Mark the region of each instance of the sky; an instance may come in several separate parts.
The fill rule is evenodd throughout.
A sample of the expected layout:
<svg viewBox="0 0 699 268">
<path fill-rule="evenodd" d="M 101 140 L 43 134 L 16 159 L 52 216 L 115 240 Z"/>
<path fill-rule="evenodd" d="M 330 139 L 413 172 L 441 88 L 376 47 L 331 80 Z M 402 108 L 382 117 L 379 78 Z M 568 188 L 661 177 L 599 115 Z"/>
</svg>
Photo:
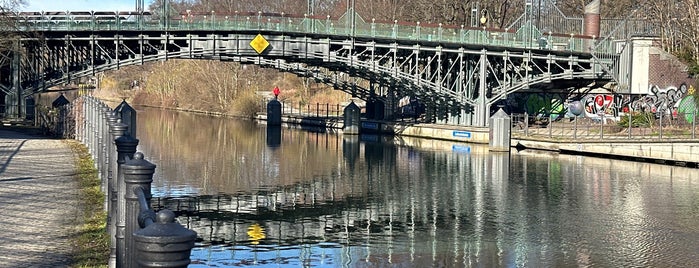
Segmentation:
<svg viewBox="0 0 699 268">
<path fill-rule="evenodd" d="M 136 0 L 26 0 L 27 5 L 21 8 L 22 11 L 99 11 L 128 11 L 135 10 Z M 145 0 L 144 6 L 147 8 L 151 1 L 149 0 Z"/>
</svg>

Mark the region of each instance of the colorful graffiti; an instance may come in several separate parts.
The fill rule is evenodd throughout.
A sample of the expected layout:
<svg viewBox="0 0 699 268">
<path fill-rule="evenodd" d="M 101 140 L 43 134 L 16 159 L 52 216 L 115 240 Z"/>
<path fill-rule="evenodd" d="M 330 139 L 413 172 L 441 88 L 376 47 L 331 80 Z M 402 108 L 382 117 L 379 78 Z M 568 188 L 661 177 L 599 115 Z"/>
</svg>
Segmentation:
<svg viewBox="0 0 699 268">
<path fill-rule="evenodd" d="M 662 89 L 657 86 L 653 85 L 649 88 L 650 94 L 644 96 L 639 99 L 632 102 L 630 106 L 634 111 L 654 112 L 652 113 L 661 112 L 669 114 L 673 107 L 677 108 L 682 99 L 692 95 L 687 95 L 689 89 L 686 84 L 683 84 L 678 87 L 669 87 Z"/>
<path fill-rule="evenodd" d="M 677 87 L 672 86 L 663 88 L 654 85 L 649 88 L 649 95 L 627 95 L 608 93 L 588 94 L 581 97 L 577 96 L 584 109 L 582 116 L 596 120 L 610 121 L 617 121 L 629 112 L 642 112 L 663 113 L 663 115 L 672 116 L 683 115 L 687 122 L 693 122 L 695 113 L 699 112 L 693 96 L 696 88 L 682 84 Z M 557 94 L 530 94 L 513 96 L 507 101 L 507 105 L 515 110 L 520 110 L 536 117 L 550 117 L 553 121 L 565 117 L 575 117 L 576 115 L 570 112 L 570 105 L 578 101 L 572 99 L 568 96 Z"/>
<path fill-rule="evenodd" d="M 621 101 L 622 98 L 614 95 L 608 94 L 595 94 L 586 96 L 582 99 L 585 109 L 585 117 L 592 118 L 597 118 L 601 117 L 608 118 L 613 120 L 619 117 L 619 107 L 623 107 Z"/>
<path fill-rule="evenodd" d="M 589 118 L 598 118 L 601 116 L 617 121 L 620 117 L 630 111 L 642 112 L 661 113 L 668 116 L 675 116 L 678 114 L 686 114 L 686 118 L 690 123 L 693 119 L 692 114 L 696 109 L 693 96 L 694 88 L 682 83 L 679 87 L 673 87 L 661 88 L 657 86 L 650 86 L 648 95 L 640 96 L 634 96 L 614 94 L 594 94 L 588 95 L 582 98 L 585 108 L 585 116 Z"/>
<path fill-rule="evenodd" d="M 693 123 L 694 119 L 694 115 L 697 113 L 697 109 L 695 100 L 693 96 L 692 95 L 688 95 L 681 100 L 677 106 L 677 112 L 682 115 L 683 115 L 686 121 L 690 123 Z"/>
<path fill-rule="evenodd" d="M 524 103 L 524 111 L 531 115 L 535 115 L 537 117 L 549 117 L 553 120 L 557 119 L 565 113 L 565 108 L 559 96 L 555 96 L 535 94 L 530 94 L 526 99 Z"/>
<path fill-rule="evenodd" d="M 632 102 L 630 105 L 634 111 L 646 111 L 656 113 L 660 112 L 664 115 L 667 115 L 675 117 L 678 113 L 684 115 L 685 119 L 690 123 L 694 121 L 694 115 L 697 111 L 697 107 L 693 96 L 695 92 L 695 87 L 682 84 L 678 87 L 659 88 L 658 86 L 650 86 L 650 94 Z"/>
</svg>

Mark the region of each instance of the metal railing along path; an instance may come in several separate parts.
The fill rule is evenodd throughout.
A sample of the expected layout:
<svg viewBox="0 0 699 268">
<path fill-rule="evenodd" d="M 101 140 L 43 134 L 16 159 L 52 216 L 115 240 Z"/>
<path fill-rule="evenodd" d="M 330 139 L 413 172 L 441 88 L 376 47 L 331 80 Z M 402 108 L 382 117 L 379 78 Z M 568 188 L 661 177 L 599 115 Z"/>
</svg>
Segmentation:
<svg viewBox="0 0 699 268">
<path fill-rule="evenodd" d="M 59 129 L 64 133 L 53 133 L 65 137 L 73 137 L 87 147 L 97 168 L 102 190 L 105 195 L 104 207 L 107 212 L 107 229 L 110 239 L 109 267 L 186 267 L 190 262 L 190 256 L 197 234 L 175 222 L 174 214 L 168 210 L 162 210 L 157 213 L 150 208 L 151 185 L 156 166 L 145 160 L 143 154 L 135 151 L 139 141 L 131 135 L 129 129 L 135 129 L 135 111 L 124 101 L 115 110 L 92 96 L 82 96 L 71 103 L 56 107 L 54 114 L 67 117 L 62 119 L 53 119 L 54 122 L 63 122 L 72 120 L 73 127 L 63 127 Z"/>
<path fill-rule="evenodd" d="M 590 117 L 557 118 L 557 116 L 534 116 L 526 114 L 512 114 L 512 133 L 514 137 L 521 137 L 544 138 L 558 140 L 600 141 L 605 140 L 654 140 L 659 141 L 682 140 L 697 140 L 698 131 L 696 119 L 697 111 L 690 113 L 667 114 L 663 113 L 625 113 L 618 116 L 604 115 L 597 115 Z"/>
</svg>

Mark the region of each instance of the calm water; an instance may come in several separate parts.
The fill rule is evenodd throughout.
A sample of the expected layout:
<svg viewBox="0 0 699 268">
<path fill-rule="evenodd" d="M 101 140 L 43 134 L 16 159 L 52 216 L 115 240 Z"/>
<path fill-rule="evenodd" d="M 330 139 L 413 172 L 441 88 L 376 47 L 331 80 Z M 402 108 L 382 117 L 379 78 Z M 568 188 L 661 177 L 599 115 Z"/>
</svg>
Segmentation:
<svg viewBox="0 0 699 268">
<path fill-rule="evenodd" d="M 422 267 L 571 267 L 575 266 L 620 267 L 690 267 L 699 263 L 699 169 L 595 158 L 529 152 L 489 153 L 484 146 L 418 139 L 369 136 L 353 137 L 294 129 L 271 129 L 253 122 L 155 110 L 142 110 L 139 114 L 139 149 L 158 167 L 153 186 L 154 205 L 178 211 L 180 223 L 198 232 L 199 241 L 192 254 L 193 267 L 259 266 L 264 267 L 371 267 L 375 266 Z"/>
</svg>

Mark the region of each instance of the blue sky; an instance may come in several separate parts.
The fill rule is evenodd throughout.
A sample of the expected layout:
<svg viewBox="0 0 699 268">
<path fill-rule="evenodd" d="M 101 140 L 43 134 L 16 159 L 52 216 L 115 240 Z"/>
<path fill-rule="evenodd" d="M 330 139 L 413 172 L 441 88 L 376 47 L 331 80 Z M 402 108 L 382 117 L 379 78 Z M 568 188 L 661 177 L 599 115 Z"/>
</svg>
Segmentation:
<svg viewBox="0 0 699 268">
<path fill-rule="evenodd" d="M 21 8 L 22 11 L 78 11 L 76 10 L 85 11 L 96 10 L 117 11 L 126 11 L 135 10 L 135 0 L 27 0 L 27 5 Z M 147 8 L 151 1 L 149 0 L 145 0 L 145 7 Z"/>
</svg>

